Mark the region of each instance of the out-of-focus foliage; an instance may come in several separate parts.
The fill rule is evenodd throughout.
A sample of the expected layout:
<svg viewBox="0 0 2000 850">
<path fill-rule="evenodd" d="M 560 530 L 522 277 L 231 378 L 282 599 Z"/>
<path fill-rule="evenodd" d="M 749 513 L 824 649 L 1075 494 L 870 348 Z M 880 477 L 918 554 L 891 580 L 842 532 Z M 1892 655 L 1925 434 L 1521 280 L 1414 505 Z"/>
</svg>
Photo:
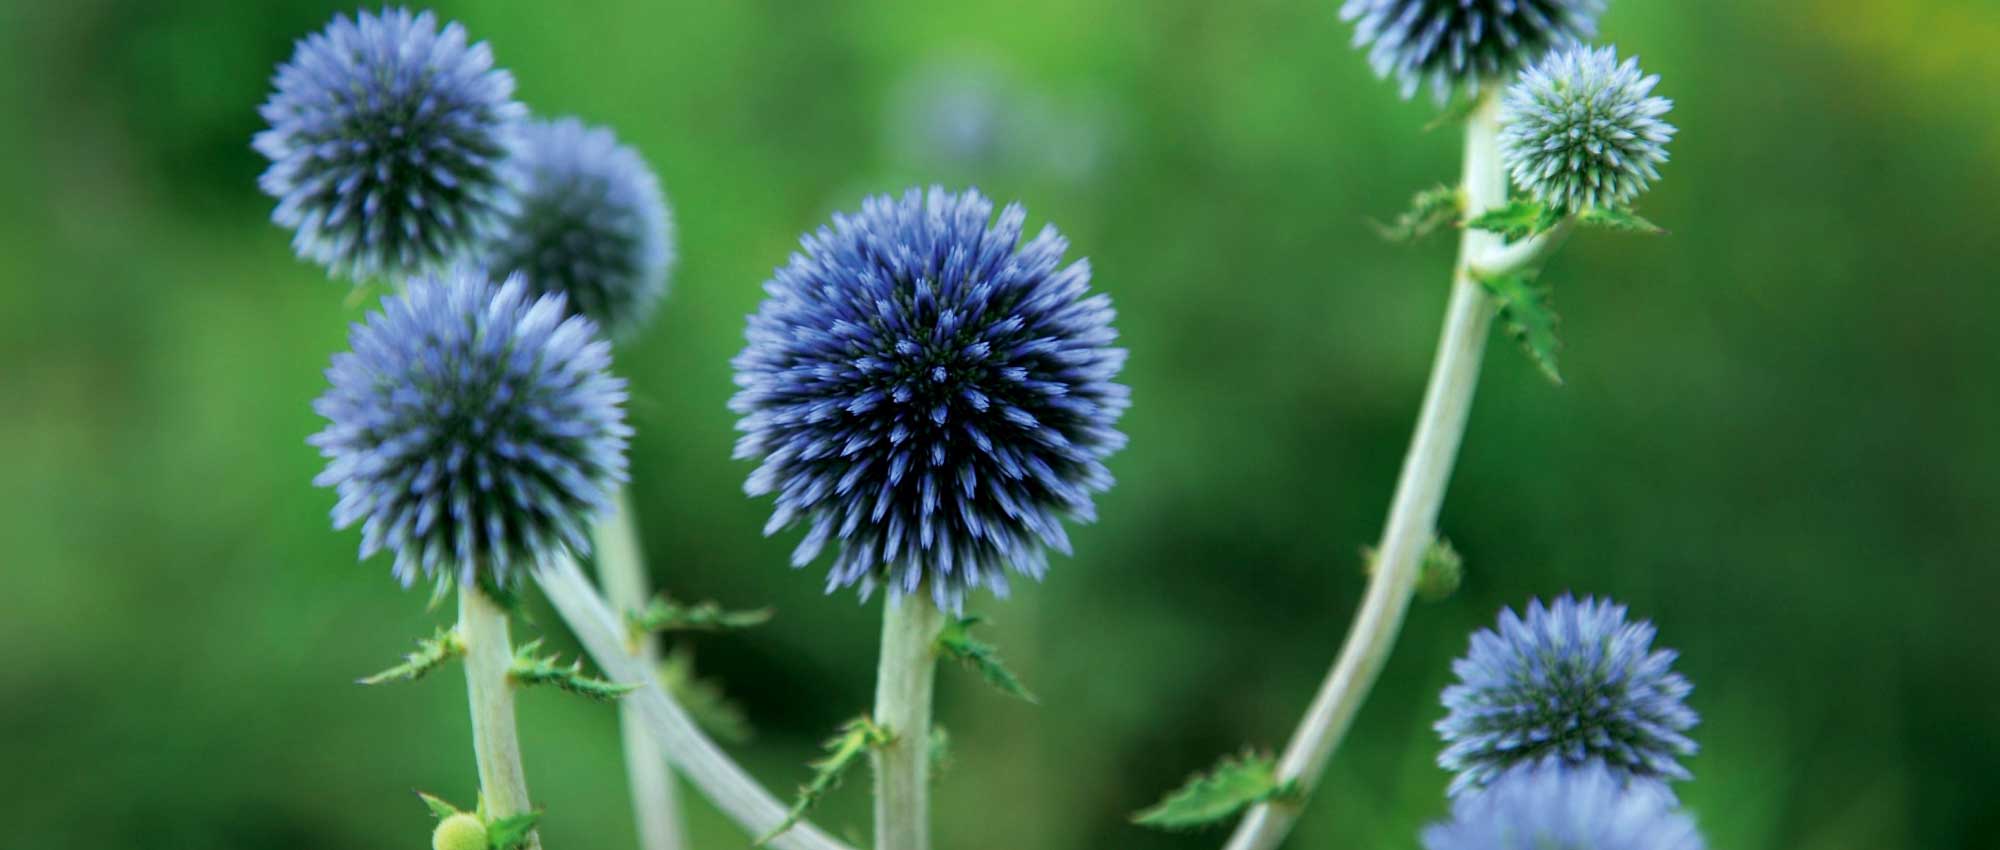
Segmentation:
<svg viewBox="0 0 2000 850">
<path fill-rule="evenodd" d="M 953 768 L 937 783 L 937 843 L 957 849 L 1214 848 L 1219 833 L 1154 833 L 1127 819 L 1223 752 L 1280 748 L 1329 663 L 1363 587 L 1353 553 L 1376 538 L 1434 346 L 1455 240 L 1387 245 L 1368 224 L 1458 173 L 1459 131 L 1373 77 L 1331 1 L 1031 0 L 1008 4 L 615 2 L 566 6 L 499 0 L 437 7 L 492 46 L 531 109 L 613 127 L 673 192 L 681 265 L 653 323 L 616 350 L 614 370 L 631 381 L 633 499 L 656 583 L 675 597 L 777 608 L 770 625 L 700 642 L 702 674 L 724 681 L 760 736 L 735 748 L 770 789 L 789 791 L 824 734 L 869 705 L 880 613 L 785 565 L 797 536 L 759 537 L 769 506 L 741 497 L 749 465 L 731 461 L 730 366 L 764 282 L 803 233 L 873 192 L 970 183 L 1059 224 L 1116 304 L 1134 402 L 1097 524 L 1073 529 L 1076 557 L 1007 600 L 982 602 L 983 631 L 1041 702 L 996 699 L 976 676 L 941 673 L 940 721 L 951 728 Z M 1614 0 L 1599 27 L 1675 98 L 1674 162 L 1642 206 L 1672 237 L 1642 239 L 1580 228 L 1544 276 L 1561 286 L 1563 388 L 1495 338 L 1439 529 L 1473 565 L 1455 596 L 1411 609 L 1403 638 L 1288 847 L 1407 847 L 1447 810 L 1433 724 L 1451 660 L 1503 606 L 1570 591 L 1614 596 L 1656 622 L 1704 720 L 1680 796 L 1719 849 L 1979 848 L 2000 831 L 1990 786 L 2000 766 L 2000 661 L 1990 615 L 2000 600 L 2000 352 L 1991 188 L 2000 184 L 2000 115 L 1975 95 L 2000 73 L 2000 8 L 1981 0 L 1765 0 L 1695 5 Z M 302 3 L 0 0 L 0 530 L 7 586 L 0 609 L 0 813 L 9 846 L 316 850 L 418 846 L 432 824 L 409 789 L 469 802 L 476 789 L 461 682 L 449 672 L 392 688 L 354 685 L 450 618 L 353 561 L 358 535 L 328 530 L 332 493 L 311 487 L 321 372 L 366 306 L 293 254 L 257 187 L 256 110 L 293 41 L 354 6 Z M 519 706 L 527 769 L 550 846 L 610 850 L 634 846 L 611 706 L 532 693 Z M 911 75 L 960 63 L 1006 81 L 995 157 L 899 153 Z M 867 830 L 868 783 L 850 780 L 812 815 L 837 834 Z M 518 636 L 574 656 L 559 621 L 530 590 Z M 699 847 L 741 846 L 747 838 L 691 800 Z"/>
</svg>

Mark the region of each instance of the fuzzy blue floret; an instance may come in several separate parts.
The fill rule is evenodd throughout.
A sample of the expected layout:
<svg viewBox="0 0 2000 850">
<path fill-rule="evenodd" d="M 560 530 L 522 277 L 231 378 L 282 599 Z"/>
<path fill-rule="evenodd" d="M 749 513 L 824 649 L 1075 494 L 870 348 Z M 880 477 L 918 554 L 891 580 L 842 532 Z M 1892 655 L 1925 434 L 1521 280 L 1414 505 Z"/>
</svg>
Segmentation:
<svg viewBox="0 0 2000 850">
<path fill-rule="evenodd" d="M 748 494 L 778 496 L 767 534 L 803 521 L 810 526 L 792 561 L 804 566 L 830 542 L 839 542 L 827 586 L 889 587 L 898 596 L 927 585 L 940 604 L 955 609 L 971 587 L 1005 592 L 1008 569 L 1038 579 L 1046 568 L 1045 547 L 1070 552 L 1062 519 L 1093 520 L 1093 496 L 1113 482 L 1103 460 L 1126 442 L 1114 425 L 1129 403 L 1128 390 L 1114 381 L 1126 357 L 1115 341 L 1109 296 L 1090 293 L 1087 260 L 1061 266 L 1067 243 L 1052 226 L 1020 245 L 1025 211 L 1011 204 L 994 220 L 992 203 L 973 190 L 953 195 L 936 188 L 868 199 L 858 215 L 839 215 L 812 235 L 765 287 L 769 296 L 749 322 L 746 347 L 734 361 L 740 390 L 730 404 L 742 417 L 736 457 L 762 461 L 745 484 Z"/>
<path fill-rule="evenodd" d="M 1403 98 L 1410 98 L 1427 81 L 1441 103 L 1459 86 L 1476 92 L 1482 80 L 1511 74 L 1554 46 L 1595 36 L 1596 20 L 1603 10 L 1604 0 L 1348 0 L 1341 8 L 1341 19 L 1356 23 L 1355 45 L 1367 47 L 1369 63 L 1379 77 L 1397 79 Z"/>
<path fill-rule="evenodd" d="M 433 14 L 388 8 L 379 13 L 336 17 L 326 30 L 301 40 L 274 77 L 275 91 L 259 111 L 269 127 L 255 136 L 254 147 L 272 162 L 258 182 L 265 193 L 279 200 L 272 220 L 294 231 L 295 253 L 358 281 L 435 270 L 475 246 L 509 207 L 506 166 L 514 125 L 526 112 L 514 99 L 511 74 L 495 68 L 486 43 L 468 44 L 465 30 L 455 22 L 439 30 Z"/>
<path fill-rule="evenodd" d="M 1662 784 L 1691 776 L 1677 759 L 1694 753 L 1697 745 L 1685 734 L 1699 719 L 1684 701 L 1693 686 L 1671 668 L 1676 652 L 1651 649 L 1656 629 L 1647 621 L 1627 622 L 1625 606 L 1587 597 L 1580 602 L 1565 594 L 1546 607 L 1538 600 L 1530 603 L 1525 619 L 1503 609 L 1496 629 L 1474 633 L 1468 654 L 1452 664 L 1459 682 L 1444 689 L 1441 699 L 1449 712 L 1435 727 L 1447 744 L 1438 764 L 1458 773 L 1450 789 L 1453 795 L 1485 785 L 1509 768 L 1551 759 L 1575 766 L 1599 760 L 1621 775 Z"/>
<path fill-rule="evenodd" d="M 507 216 L 499 235 L 485 250 L 485 264 L 498 272 L 520 271 L 535 291 L 566 293 L 573 308 L 620 338 L 642 327 L 665 292 L 673 255 L 670 213 L 656 176 L 634 149 L 619 144 L 610 130 L 588 127 L 572 117 L 550 122 L 532 122 L 523 129 L 515 165 L 519 178 L 515 211 Z"/>
<path fill-rule="evenodd" d="M 1655 786 L 1632 785 L 1599 762 L 1577 767 L 1554 764 L 1524 766 L 1505 773 L 1487 789 L 1455 799 L 1450 820 L 1427 827 L 1422 836 L 1425 850 L 1704 850 L 1705 844 L 1693 821 L 1678 810 L 1673 797 Z"/>
<path fill-rule="evenodd" d="M 313 406 L 330 424 L 310 440 L 330 462 L 313 483 L 335 488 L 339 499 L 332 513 L 336 528 L 362 524 L 361 558 L 387 548 L 395 554 L 394 574 L 407 585 L 418 576 L 451 575 L 466 583 L 482 577 L 504 587 L 517 576 L 516 567 L 537 565 L 563 552 L 588 552 L 587 528 L 626 469 L 625 383 L 609 374 L 610 348 L 587 319 L 569 315 L 561 295 L 534 298 L 518 275 L 497 288 L 478 270 L 461 265 L 436 278 L 419 278 L 350 330 L 351 351 L 336 355 L 326 373 L 332 386 Z"/>
<path fill-rule="evenodd" d="M 1635 57 L 1619 62 L 1614 47 L 1595 49 L 1581 46 L 1552 53 L 1526 70 L 1507 91 L 1500 109 L 1502 159 L 1516 185 L 1544 204 L 1570 211 L 1625 205 L 1659 178 L 1658 167 L 1669 159 L 1665 147 L 1677 130 L 1661 118 L 1671 109 L 1671 100 L 1650 95 L 1660 78 L 1643 74 Z"/>
</svg>

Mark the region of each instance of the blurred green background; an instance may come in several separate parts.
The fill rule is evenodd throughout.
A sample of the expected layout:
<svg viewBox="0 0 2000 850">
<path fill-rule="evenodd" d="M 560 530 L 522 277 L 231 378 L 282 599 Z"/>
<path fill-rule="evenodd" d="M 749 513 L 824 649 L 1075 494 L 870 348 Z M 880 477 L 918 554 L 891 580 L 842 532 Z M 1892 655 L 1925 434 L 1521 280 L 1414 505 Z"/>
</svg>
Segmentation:
<svg viewBox="0 0 2000 850">
<path fill-rule="evenodd" d="M 869 193 L 920 183 L 975 184 L 1063 227 L 1118 305 L 1135 399 L 1116 487 L 1044 584 L 975 605 L 1043 704 L 1023 706 L 948 670 L 939 699 L 957 756 L 938 788 L 938 845 L 950 848 L 1202 848 L 1225 834 L 1155 835 L 1125 816 L 1227 750 L 1281 747 L 1332 655 L 1363 586 L 1357 548 L 1375 537 L 1416 408 L 1444 298 L 1451 239 L 1397 248 L 1370 233 L 1415 190 L 1456 176 L 1457 134 L 1421 131 L 1435 111 L 1371 78 L 1331 0 L 1031 0 L 994 4 L 545 2 L 443 4 L 494 50 L 533 109 L 610 124 L 657 167 L 677 212 L 681 258 L 670 300 L 650 332 L 617 354 L 634 387 L 636 497 L 656 579 L 682 597 L 776 605 L 778 620 L 753 634 L 698 641 L 699 664 L 743 703 L 760 736 L 739 751 L 769 787 L 790 790 L 819 739 L 870 699 L 877 611 L 783 566 L 793 539 L 759 538 L 768 506 L 739 495 L 749 465 L 730 461 L 729 366 L 762 282 L 805 231 Z M 1441 526 L 1469 559 L 1467 586 L 1448 602 L 1417 605 L 1387 671 L 1289 847 L 1402 848 L 1445 809 L 1432 724 L 1451 660 L 1500 607 L 1567 590 L 1615 595 L 1654 620 L 1695 685 L 1702 751 L 1682 792 L 1717 848 L 1977 848 L 2000 835 L 2000 654 L 1992 633 L 2000 602 L 2000 342 L 1994 192 L 2000 180 L 2000 5 L 1986 0 L 1776 0 L 1699 4 L 1614 0 L 1602 32 L 1661 76 L 1682 133 L 1644 212 L 1675 230 L 1671 238 L 1578 237 L 1549 272 L 1565 322 L 1567 387 L 1550 387 L 1505 340 L 1495 342 Z M 0 536 L 8 588 L 0 605 L 0 847 L 369 848 L 426 846 L 430 819 L 410 788 L 468 801 L 475 787 L 462 688 L 452 675 L 374 690 L 352 685 L 445 620 L 329 528 L 309 405 L 357 307 L 345 285 L 294 259 L 254 182 L 263 164 L 248 147 L 273 67 L 342 6 L 314 3 L 0 2 Z M 633 847 L 612 710 L 554 693 L 528 692 L 521 710 L 529 773 L 553 848 Z M 832 830 L 866 830 L 866 780 L 853 780 L 820 813 Z M 743 847 L 743 837 L 697 803 L 702 848 Z M 574 647 L 539 600 L 533 630 Z"/>
</svg>

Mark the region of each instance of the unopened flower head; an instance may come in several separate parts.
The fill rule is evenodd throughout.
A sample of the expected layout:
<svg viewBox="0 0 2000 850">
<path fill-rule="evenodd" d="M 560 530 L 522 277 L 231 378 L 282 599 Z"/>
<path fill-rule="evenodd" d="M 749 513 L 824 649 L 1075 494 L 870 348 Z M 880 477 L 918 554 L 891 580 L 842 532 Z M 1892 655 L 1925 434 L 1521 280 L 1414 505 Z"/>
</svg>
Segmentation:
<svg viewBox="0 0 2000 850">
<path fill-rule="evenodd" d="M 1568 211 L 1625 205 L 1659 178 L 1658 167 L 1669 159 L 1665 147 L 1677 130 L 1661 118 L 1672 108 L 1670 100 L 1650 94 L 1660 78 L 1643 74 L 1635 57 L 1619 62 L 1614 48 L 1575 47 L 1554 52 L 1523 72 L 1505 94 L 1500 110 L 1502 157 L 1514 183 L 1542 203 Z"/>
<path fill-rule="evenodd" d="M 351 350 L 335 356 L 327 373 L 331 387 L 313 406 L 330 424 L 310 440 L 330 461 L 314 484 L 336 488 L 339 499 L 332 513 L 336 527 L 362 526 L 361 558 L 387 548 L 395 555 L 394 573 L 407 585 L 419 574 L 509 585 L 521 567 L 537 565 L 565 551 L 588 552 L 586 529 L 626 470 L 625 384 L 609 373 L 610 348 L 587 319 L 570 315 L 560 294 L 535 298 L 517 275 L 496 288 L 481 270 L 459 265 L 436 277 L 419 277 L 350 331 Z"/>
<path fill-rule="evenodd" d="M 1601 762 L 1620 775 L 1660 785 L 1691 776 L 1677 759 L 1694 753 L 1697 745 L 1684 733 L 1697 723 L 1697 715 L 1684 703 L 1692 685 L 1671 668 L 1675 652 L 1651 648 L 1656 629 L 1647 621 L 1627 621 L 1625 606 L 1587 597 L 1579 602 L 1566 594 L 1548 606 L 1533 600 L 1523 618 L 1503 609 L 1496 630 L 1480 630 L 1472 636 L 1469 654 L 1452 664 L 1458 680 L 1441 694 L 1449 714 L 1434 726 L 1448 745 L 1438 759 L 1441 767 L 1459 772 L 1450 789 L 1454 795 L 1485 785 L 1512 767 L 1549 760 L 1571 765 Z"/>
<path fill-rule="evenodd" d="M 746 347 L 734 362 L 740 389 L 730 407 L 741 415 L 737 457 L 762 461 L 745 484 L 748 494 L 778 496 L 767 534 L 803 521 L 810 529 L 792 557 L 796 567 L 811 562 L 829 541 L 840 545 L 829 574 L 829 588 L 886 583 L 897 596 L 928 586 L 940 604 L 955 609 L 971 587 L 1005 592 L 1007 569 L 1039 579 L 1046 566 L 1045 548 L 1070 551 L 1062 519 L 1094 519 L 1093 495 L 1113 482 L 1102 460 L 1125 444 L 1115 425 L 1130 397 L 1115 380 L 1126 356 L 1114 343 L 1110 297 L 1090 292 L 1087 260 L 1062 265 L 1066 242 L 1051 225 L 1021 245 L 1025 211 L 1011 204 L 994 219 L 992 203 L 975 191 L 953 194 L 935 189 L 867 199 L 858 215 L 842 215 L 802 240 L 803 249 L 765 285 L 769 296 L 749 322 Z"/>
<path fill-rule="evenodd" d="M 1422 837 L 1425 850 L 1704 850 L 1705 844 L 1693 821 L 1678 809 L 1673 797 L 1655 785 L 1632 785 L 1599 762 L 1577 766 L 1549 763 L 1516 768 L 1500 776 L 1489 788 L 1454 799 L 1450 819 L 1427 828 Z"/>
<path fill-rule="evenodd" d="M 486 43 L 468 44 L 465 30 L 456 22 L 439 29 L 432 13 L 387 8 L 380 13 L 338 17 L 323 31 L 303 39 L 274 76 L 275 91 L 259 111 L 269 127 L 255 136 L 254 147 L 272 162 L 259 180 L 263 191 L 279 200 L 272 219 L 295 232 L 294 251 L 336 273 L 361 280 L 383 276 L 396 277 L 437 268 L 478 244 L 509 204 L 505 168 L 514 125 L 526 112 L 513 98 L 514 82 L 509 72 L 495 69 Z"/>
<path fill-rule="evenodd" d="M 1378 76 L 1396 78 L 1406 99 L 1427 81 L 1441 103 L 1459 86 L 1476 92 L 1481 81 L 1511 74 L 1554 46 L 1595 36 L 1596 20 L 1603 10 L 1604 0 L 1348 0 L 1341 8 L 1341 19 L 1356 22 L 1355 45 L 1368 47 L 1368 60 Z"/>
<path fill-rule="evenodd" d="M 520 271 L 537 292 L 567 294 L 571 307 L 619 337 L 641 328 L 666 290 L 668 273 L 673 260 L 670 215 L 657 178 L 635 150 L 620 144 L 608 129 L 589 127 L 572 117 L 550 122 L 533 122 L 524 127 L 515 166 L 519 175 L 516 209 L 506 217 L 501 233 L 486 249 L 485 263 L 497 272 Z"/>
</svg>

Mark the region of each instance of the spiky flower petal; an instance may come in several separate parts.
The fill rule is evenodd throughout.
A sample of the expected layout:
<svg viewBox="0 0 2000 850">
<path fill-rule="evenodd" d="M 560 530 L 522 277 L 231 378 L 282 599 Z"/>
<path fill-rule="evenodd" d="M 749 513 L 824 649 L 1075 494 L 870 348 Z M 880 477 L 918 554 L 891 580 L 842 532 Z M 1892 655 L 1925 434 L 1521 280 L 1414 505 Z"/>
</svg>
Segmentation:
<svg viewBox="0 0 2000 850">
<path fill-rule="evenodd" d="M 1632 785 L 1599 762 L 1574 767 L 1551 763 L 1525 766 L 1507 772 L 1485 790 L 1455 799 L 1449 821 L 1432 825 L 1423 832 L 1424 850 L 1704 850 L 1705 844 L 1692 820 L 1678 810 L 1673 797 L 1654 785 Z"/>
<path fill-rule="evenodd" d="M 1685 734 L 1699 719 L 1684 701 L 1693 686 L 1671 668 L 1676 652 L 1651 648 L 1656 628 L 1648 621 L 1627 622 L 1625 606 L 1588 597 L 1579 602 L 1566 594 L 1547 606 L 1532 600 L 1525 619 L 1503 609 L 1496 629 L 1475 632 L 1467 656 L 1452 663 L 1459 681 L 1443 690 L 1442 700 L 1449 712 L 1435 727 L 1448 745 L 1438 759 L 1441 767 L 1459 772 L 1449 790 L 1454 795 L 1485 785 L 1509 768 L 1550 759 L 1575 766 L 1599 760 L 1621 775 L 1661 784 L 1691 776 L 1676 759 L 1695 753 L 1696 745 Z"/>
<path fill-rule="evenodd" d="M 330 424 L 310 440 L 330 462 L 314 483 L 335 488 L 340 498 L 332 513 L 336 528 L 362 524 L 361 558 L 386 548 L 395 554 L 395 574 L 407 585 L 418 576 L 454 575 L 466 583 L 482 577 L 504 587 L 514 579 L 517 566 L 535 566 L 563 551 L 587 552 L 590 519 L 607 503 L 610 486 L 625 476 L 624 381 L 609 374 L 610 348 L 587 319 L 570 315 L 560 294 L 535 299 L 517 275 L 495 288 L 483 271 L 460 265 L 437 277 L 416 279 L 350 331 L 351 351 L 335 355 L 327 372 L 331 386 L 313 406 Z"/>
<path fill-rule="evenodd" d="M 1603 10 L 1604 0 L 1348 0 L 1341 8 L 1341 19 L 1356 22 L 1355 45 L 1368 47 L 1368 60 L 1379 77 L 1397 79 L 1406 100 L 1427 80 L 1441 103 L 1460 85 L 1475 93 L 1481 81 L 1511 74 L 1554 46 L 1595 36 L 1596 20 Z"/>
<path fill-rule="evenodd" d="M 1579 46 L 1554 52 L 1522 73 L 1506 92 L 1500 110 L 1502 158 L 1516 185 L 1544 204 L 1568 211 L 1624 205 L 1646 189 L 1668 157 L 1665 147 L 1677 130 L 1661 118 L 1671 109 L 1671 101 L 1650 94 L 1660 78 L 1643 74 L 1635 57 L 1619 62 L 1614 47 L 1594 48 Z"/>
<path fill-rule="evenodd" d="M 867 199 L 858 215 L 840 215 L 811 235 L 765 287 L 769 296 L 749 322 L 746 347 L 734 361 L 739 388 L 730 408 L 741 415 L 737 458 L 762 460 L 745 485 L 749 494 L 778 496 L 767 534 L 804 521 L 811 528 L 792 557 L 795 567 L 811 562 L 829 540 L 840 543 L 828 577 L 828 589 L 858 585 L 864 594 L 881 582 L 901 596 L 927 584 L 940 605 L 957 609 L 966 589 L 1006 591 L 1006 569 L 1039 578 L 1046 568 L 1045 547 L 1070 551 L 1062 519 L 1094 519 L 1093 496 L 1113 481 L 1102 460 L 1125 444 L 1114 424 L 1128 404 L 1128 390 L 1115 382 L 1126 352 L 1116 347 L 1109 296 L 1089 293 L 1090 268 L 1084 259 L 1060 268 L 1067 243 L 1051 225 L 1019 245 L 1026 212 L 1011 204 L 994 220 L 992 203 L 975 191 L 953 194 L 936 189 Z"/>
<path fill-rule="evenodd" d="M 530 122 L 524 129 L 515 162 L 519 175 L 516 210 L 507 216 L 499 236 L 486 247 L 485 263 L 497 272 L 521 271 L 535 291 L 566 293 L 573 308 L 619 337 L 641 328 L 664 293 L 673 256 L 670 213 L 656 176 L 634 149 L 620 144 L 608 129 L 589 127 L 571 117 L 551 122 Z"/>
<path fill-rule="evenodd" d="M 454 21 L 440 30 L 432 13 L 387 8 L 378 14 L 339 15 L 325 30 L 301 40 L 274 77 L 275 91 L 259 111 L 269 127 L 255 136 L 254 147 L 272 162 L 258 182 L 265 193 L 279 200 L 272 220 L 294 231 L 295 253 L 358 281 L 435 269 L 476 244 L 508 206 L 505 167 L 513 127 L 526 111 L 512 99 L 514 84 L 509 72 L 494 69 L 491 51 L 484 42 L 468 45 L 466 31 Z"/>
</svg>

